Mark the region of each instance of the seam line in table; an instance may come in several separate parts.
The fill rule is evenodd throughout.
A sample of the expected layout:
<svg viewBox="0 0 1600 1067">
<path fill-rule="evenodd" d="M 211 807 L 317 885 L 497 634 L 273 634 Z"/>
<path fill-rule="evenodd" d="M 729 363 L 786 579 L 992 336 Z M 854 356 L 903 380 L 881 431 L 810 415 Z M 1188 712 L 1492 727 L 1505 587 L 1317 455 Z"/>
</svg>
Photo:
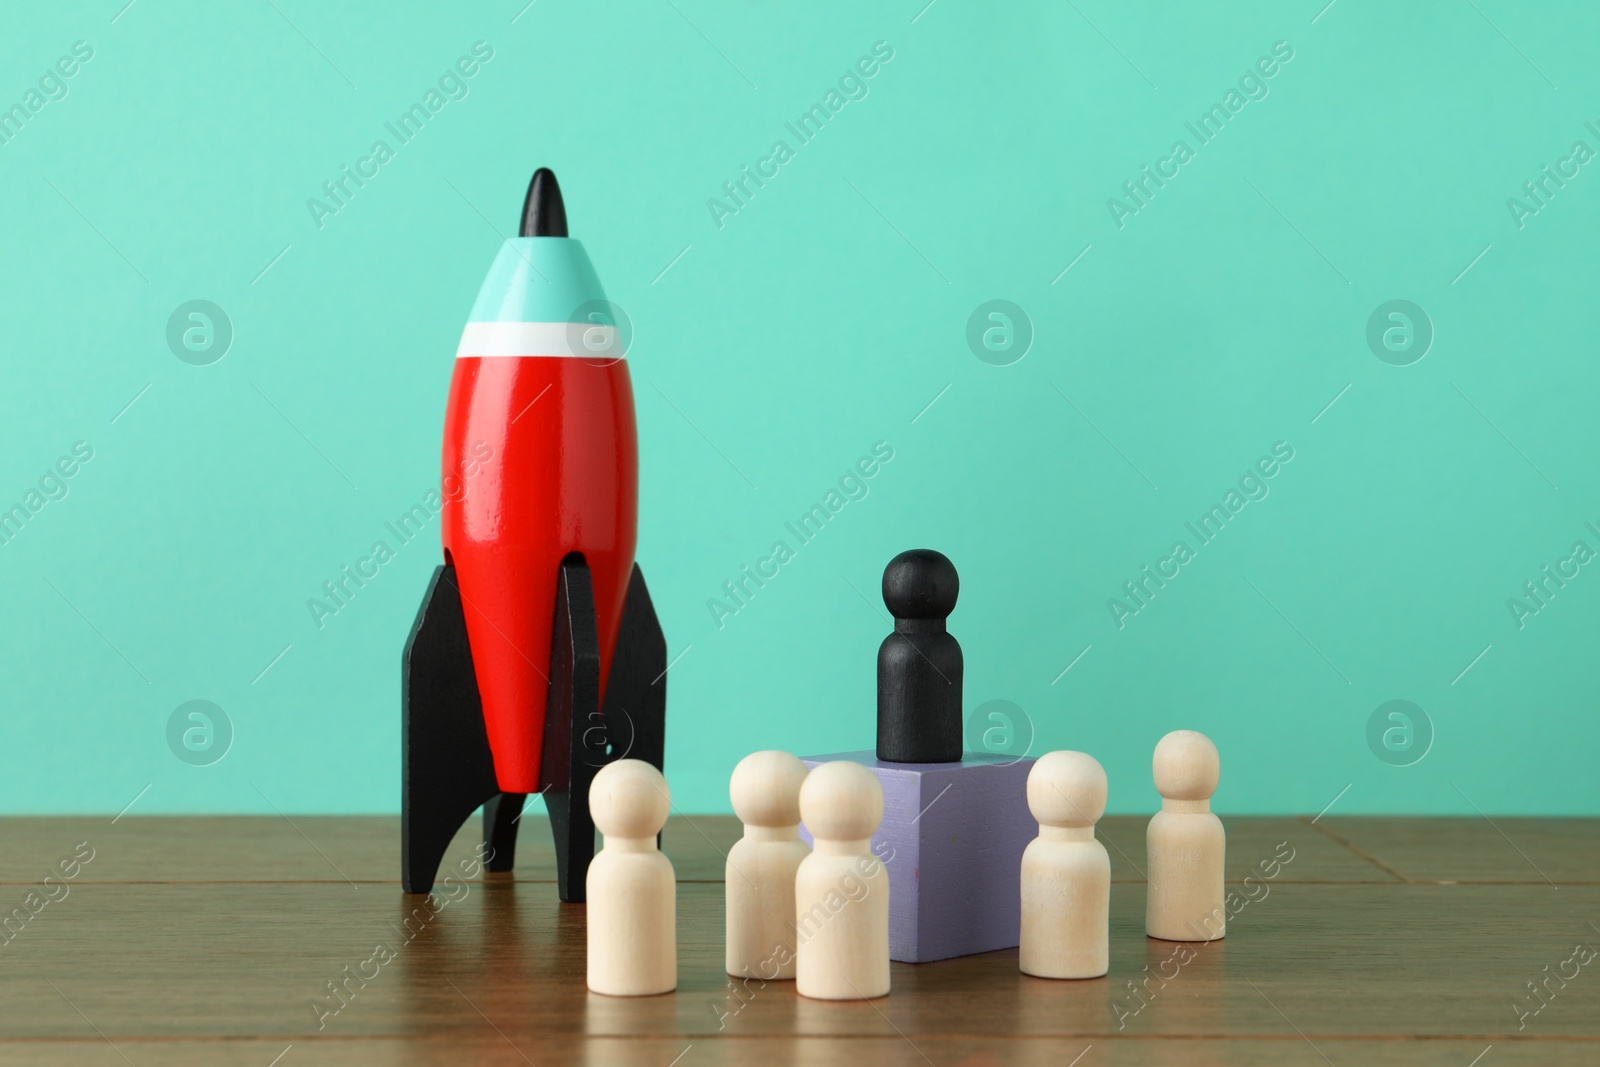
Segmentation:
<svg viewBox="0 0 1600 1067">
<path fill-rule="evenodd" d="M 1413 884 L 1413 880 L 1397 869 L 1355 845 L 1348 840 L 1329 829 L 1302 816 L 1301 821 L 1357 856 L 1387 873 L 1402 883 Z"/>
</svg>

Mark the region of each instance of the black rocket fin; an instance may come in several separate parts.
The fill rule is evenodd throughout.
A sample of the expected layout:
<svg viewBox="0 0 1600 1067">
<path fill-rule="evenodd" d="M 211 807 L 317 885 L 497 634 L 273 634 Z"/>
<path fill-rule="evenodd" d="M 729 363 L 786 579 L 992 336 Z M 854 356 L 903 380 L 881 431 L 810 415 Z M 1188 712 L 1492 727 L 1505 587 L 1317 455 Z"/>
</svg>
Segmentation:
<svg viewBox="0 0 1600 1067">
<path fill-rule="evenodd" d="M 454 835 L 477 808 L 499 795 L 466 629 L 463 607 L 453 564 L 436 568 L 404 649 L 402 664 L 402 883 L 405 893 L 430 892 L 440 863 Z"/>
<path fill-rule="evenodd" d="M 641 759 L 664 771 L 667 646 L 640 568 L 633 566 L 607 684 L 602 716 L 613 758 Z"/>
<path fill-rule="evenodd" d="M 511 871 L 515 865 L 515 853 L 519 820 L 523 812 L 526 793 L 499 793 L 483 805 L 483 841 L 486 870 L 496 872 Z"/>
<path fill-rule="evenodd" d="M 552 826 L 557 862 L 559 897 L 564 902 L 583 902 L 586 898 L 586 874 L 595 849 L 595 829 L 589 810 L 589 789 L 595 774 L 610 759 L 599 709 L 600 655 L 590 567 L 576 554 L 561 563 L 558 578 L 540 783 Z"/>
</svg>

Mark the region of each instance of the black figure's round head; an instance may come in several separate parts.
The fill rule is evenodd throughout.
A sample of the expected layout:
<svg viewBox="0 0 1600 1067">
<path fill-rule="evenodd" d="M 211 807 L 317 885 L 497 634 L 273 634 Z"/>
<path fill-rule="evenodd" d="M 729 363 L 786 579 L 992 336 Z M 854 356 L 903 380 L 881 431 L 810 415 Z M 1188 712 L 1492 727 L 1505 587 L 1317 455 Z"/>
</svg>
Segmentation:
<svg viewBox="0 0 1600 1067">
<path fill-rule="evenodd" d="M 941 553 L 928 549 L 913 549 L 901 553 L 892 559 L 885 570 L 882 582 L 883 599 L 891 614 L 898 619 L 944 619 L 954 610 L 959 592 L 959 581 L 956 569 L 948 558 Z"/>
</svg>

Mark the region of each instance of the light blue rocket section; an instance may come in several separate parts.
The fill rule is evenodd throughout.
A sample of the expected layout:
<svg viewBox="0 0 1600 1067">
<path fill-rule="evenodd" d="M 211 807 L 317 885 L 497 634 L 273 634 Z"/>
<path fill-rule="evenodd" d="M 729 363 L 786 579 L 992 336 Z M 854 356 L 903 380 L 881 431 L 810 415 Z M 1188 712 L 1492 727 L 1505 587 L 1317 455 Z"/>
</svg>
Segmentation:
<svg viewBox="0 0 1600 1067">
<path fill-rule="evenodd" d="M 468 322 L 558 322 L 589 321 L 575 312 L 588 302 L 605 300 L 605 293 L 579 239 L 555 237 L 517 237 L 507 239 L 489 270 L 471 312 Z"/>
</svg>

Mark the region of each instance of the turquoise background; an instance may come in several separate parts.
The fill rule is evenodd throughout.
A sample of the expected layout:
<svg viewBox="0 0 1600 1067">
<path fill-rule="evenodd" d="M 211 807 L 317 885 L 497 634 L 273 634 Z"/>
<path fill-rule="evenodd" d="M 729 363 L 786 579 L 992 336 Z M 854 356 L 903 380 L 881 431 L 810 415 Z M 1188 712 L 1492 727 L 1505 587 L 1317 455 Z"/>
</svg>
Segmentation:
<svg viewBox="0 0 1600 1067">
<path fill-rule="evenodd" d="M 1588 566 L 1519 629 L 1506 600 L 1600 525 L 1594 272 L 1600 217 L 1600 163 L 1586 166 L 1519 230 L 1506 201 L 1600 124 L 1599 9 L 1582 3 L 1409 3 L 1015 4 L 576 4 L 241 4 L 110 2 L 12 7 L 0 50 L 0 106 L 15 104 L 80 39 L 95 55 L 0 151 L 5 388 L 0 394 L 0 504 L 10 506 L 80 439 L 95 455 L 0 553 L 6 742 L 0 749 L 0 811 L 179 811 L 396 812 L 400 649 L 438 552 L 436 519 L 319 631 L 305 603 L 437 485 L 442 409 L 458 334 L 536 165 L 551 165 L 609 296 L 629 313 L 643 464 L 639 554 L 671 645 L 668 772 L 680 811 L 726 810 L 731 766 L 757 747 L 815 753 L 871 747 L 881 567 L 901 548 L 935 546 L 959 566 L 967 705 L 1013 700 L 1035 724 L 1035 749 L 1082 748 L 1107 766 L 1113 812 L 1151 811 L 1150 750 L 1167 729 L 1205 730 L 1224 754 L 1219 811 L 1388 812 L 1595 813 L 1597 574 Z M 1295 450 L 1270 487 L 1120 630 L 1106 603 L 1281 440 Z M 880 440 L 895 458 L 737 614 L 716 626 L 708 603 Z M 1106 201 L 1158 159 L 1279 40 L 1294 52 L 1255 100 L 1119 230 Z M 479 40 L 494 57 L 320 229 L 306 205 Z M 167 718 L 191 698 L 224 707 L 236 736 L 220 763 L 186 766 L 167 749 Z M 1393 698 L 1424 708 L 1437 737 L 1420 763 L 1391 767 L 1368 749 L 1368 717 Z M 193 298 L 224 307 L 236 334 L 221 362 L 193 367 L 167 348 L 167 318 Z M 1022 306 L 1036 335 L 1021 362 L 994 367 L 968 349 L 967 318 L 991 298 Z M 1367 347 L 1367 318 L 1395 298 L 1421 305 L 1435 333 L 1425 359 L 1394 367 Z M 894 55 L 807 145 L 784 129 L 881 40 Z M 720 228 L 706 202 L 782 137 L 794 157 Z"/>
</svg>

